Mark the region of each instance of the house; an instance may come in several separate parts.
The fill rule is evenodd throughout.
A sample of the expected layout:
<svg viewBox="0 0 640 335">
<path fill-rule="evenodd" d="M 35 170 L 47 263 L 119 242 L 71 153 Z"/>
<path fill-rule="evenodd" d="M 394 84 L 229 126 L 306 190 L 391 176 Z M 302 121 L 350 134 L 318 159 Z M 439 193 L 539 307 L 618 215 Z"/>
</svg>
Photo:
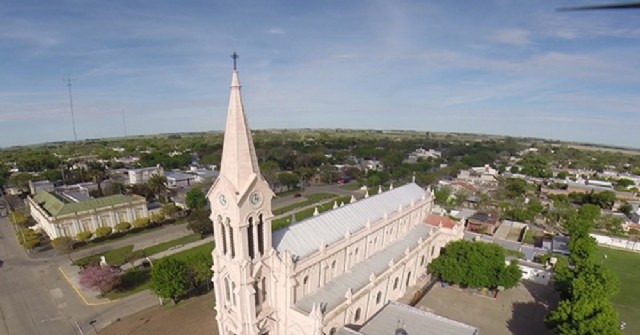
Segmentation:
<svg viewBox="0 0 640 335">
<path fill-rule="evenodd" d="M 438 151 L 431 149 L 427 150 L 423 148 L 418 148 L 413 152 L 408 155 L 404 162 L 409 163 L 416 163 L 421 159 L 426 159 L 431 158 L 436 159 L 441 157 L 442 153 Z"/>
<path fill-rule="evenodd" d="M 100 227 L 112 227 L 121 222 L 132 222 L 139 218 L 148 217 L 147 203 L 145 198 L 135 195 L 117 195 L 100 198 L 88 198 L 72 194 L 61 195 L 57 193 L 41 191 L 34 196 L 29 196 L 27 199 L 31 215 L 37 223 L 37 227 L 43 230 L 53 239 L 64 236 L 73 237 L 83 231 L 93 232 Z"/>
<path fill-rule="evenodd" d="M 196 181 L 197 177 L 196 175 L 179 172 L 165 172 L 165 176 L 167 180 L 167 187 L 171 188 L 186 187 L 190 186 Z"/>
<path fill-rule="evenodd" d="M 493 235 L 500 223 L 499 215 L 495 213 L 485 212 L 478 211 L 467 219 L 467 230 L 478 233 Z"/>
<path fill-rule="evenodd" d="M 54 184 L 48 180 L 41 180 L 37 181 L 29 181 L 29 186 L 30 194 L 34 195 L 40 192 L 41 191 L 46 191 L 50 192 L 54 191 Z"/>
<path fill-rule="evenodd" d="M 157 175 L 164 176 L 164 172 L 163 168 L 159 164 L 155 167 L 149 167 L 134 169 L 128 169 L 128 182 L 130 185 L 139 184 L 143 184 L 149 181 L 152 176 Z"/>
<path fill-rule="evenodd" d="M 550 281 L 552 276 L 552 272 L 544 265 L 519 259 L 516 259 L 512 257 L 507 257 L 506 264 L 509 265 L 511 261 L 516 260 L 521 271 L 522 275 L 521 279 L 530 281 L 539 284 L 544 285 L 548 285 L 549 281 Z"/>
<path fill-rule="evenodd" d="M 564 255 L 569 255 L 570 253 L 568 246 L 569 242 L 569 237 L 563 236 L 552 236 L 554 237 L 544 239 L 541 247 L 551 253 L 563 254 Z"/>
</svg>

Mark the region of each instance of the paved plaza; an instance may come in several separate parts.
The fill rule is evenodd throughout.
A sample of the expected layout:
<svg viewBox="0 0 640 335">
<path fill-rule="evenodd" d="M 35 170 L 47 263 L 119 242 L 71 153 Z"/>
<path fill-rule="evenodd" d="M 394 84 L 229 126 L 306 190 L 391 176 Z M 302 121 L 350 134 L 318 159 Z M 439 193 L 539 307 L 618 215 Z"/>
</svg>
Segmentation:
<svg viewBox="0 0 640 335">
<path fill-rule="evenodd" d="M 544 286 L 524 281 L 517 287 L 500 293 L 496 299 L 472 294 L 454 287 L 447 287 L 443 288 L 437 285 L 418 303 L 417 307 L 431 311 L 439 315 L 459 321 L 479 328 L 482 335 L 546 335 L 551 333 L 544 325 L 543 321 L 548 312 L 550 306 L 557 304 L 557 298 L 552 286 Z"/>
</svg>

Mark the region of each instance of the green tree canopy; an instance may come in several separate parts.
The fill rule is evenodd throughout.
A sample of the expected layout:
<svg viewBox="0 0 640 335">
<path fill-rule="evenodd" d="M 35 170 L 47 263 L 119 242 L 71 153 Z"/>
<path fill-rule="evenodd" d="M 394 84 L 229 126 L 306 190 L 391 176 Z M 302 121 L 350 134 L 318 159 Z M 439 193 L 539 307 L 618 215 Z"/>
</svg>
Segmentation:
<svg viewBox="0 0 640 335">
<path fill-rule="evenodd" d="M 197 210 L 205 208 L 207 204 L 207 200 L 204 194 L 201 189 L 196 187 L 190 190 L 186 193 L 186 199 L 185 201 L 188 208 L 191 209 Z"/>
<path fill-rule="evenodd" d="M 150 289 L 157 295 L 162 298 L 169 298 L 176 302 L 177 302 L 179 298 L 187 293 L 190 287 L 190 282 L 187 276 L 187 272 L 188 268 L 185 262 L 172 258 L 164 258 L 154 262 L 153 267 L 152 266 Z"/>
<path fill-rule="evenodd" d="M 428 265 L 428 270 L 432 273 L 438 276 L 444 281 L 472 288 L 496 288 L 500 286 L 507 288 L 515 287 L 522 275 L 515 262 L 508 266 L 505 264 L 505 250 L 500 246 L 492 243 L 474 242 L 463 240 L 459 240 L 448 244 L 442 254 Z"/>
</svg>

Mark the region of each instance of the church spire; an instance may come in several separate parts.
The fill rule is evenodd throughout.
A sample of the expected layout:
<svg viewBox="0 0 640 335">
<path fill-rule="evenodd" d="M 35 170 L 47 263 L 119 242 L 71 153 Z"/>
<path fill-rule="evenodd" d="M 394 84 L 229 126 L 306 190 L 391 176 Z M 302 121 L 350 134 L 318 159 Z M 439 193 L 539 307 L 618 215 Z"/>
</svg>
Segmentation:
<svg viewBox="0 0 640 335">
<path fill-rule="evenodd" d="M 236 62 L 239 57 L 235 51 L 232 55 L 234 68 L 232 76 L 230 96 L 224 138 L 221 165 L 220 176 L 225 178 L 235 187 L 237 192 L 243 192 L 248 185 L 248 183 L 256 177 L 260 178 L 260 172 L 252 137 L 247 121 L 242 101 L 241 93 L 241 89 Z"/>
</svg>

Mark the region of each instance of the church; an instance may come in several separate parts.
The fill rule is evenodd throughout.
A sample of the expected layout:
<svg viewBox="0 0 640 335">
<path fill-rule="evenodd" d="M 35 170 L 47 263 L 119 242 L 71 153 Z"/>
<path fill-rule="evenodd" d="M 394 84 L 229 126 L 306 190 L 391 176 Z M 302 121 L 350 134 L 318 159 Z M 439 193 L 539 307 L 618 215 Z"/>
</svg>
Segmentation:
<svg viewBox="0 0 640 335">
<path fill-rule="evenodd" d="M 271 201 L 275 195 L 261 174 L 241 95 L 241 87 L 234 54 L 234 67 L 224 137 L 220 174 L 207 195 L 211 205 L 216 247 L 212 250 L 217 325 L 221 335 L 320 335 L 325 334 L 382 335 L 403 334 L 478 335 L 476 328 L 397 302 L 428 281 L 427 266 L 447 243 L 464 237 L 461 224 L 445 225 L 425 219 L 431 214 L 434 198 L 433 192 L 412 183 L 372 195 L 326 212 L 275 231 L 271 227 L 272 215 Z"/>
</svg>

